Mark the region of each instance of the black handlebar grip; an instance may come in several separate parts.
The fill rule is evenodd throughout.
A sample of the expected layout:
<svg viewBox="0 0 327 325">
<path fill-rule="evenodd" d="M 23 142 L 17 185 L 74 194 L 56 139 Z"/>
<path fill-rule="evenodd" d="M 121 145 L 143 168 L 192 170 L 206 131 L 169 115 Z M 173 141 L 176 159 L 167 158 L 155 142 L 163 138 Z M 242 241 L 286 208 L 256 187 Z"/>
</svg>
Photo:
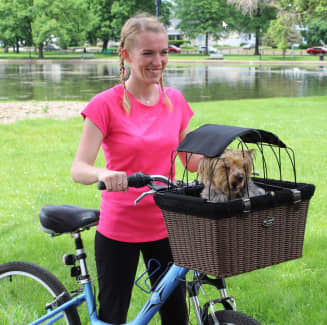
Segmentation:
<svg viewBox="0 0 327 325">
<path fill-rule="evenodd" d="M 151 176 L 148 175 L 140 172 L 139 173 L 135 173 L 127 177 L 128 185 L 130 187 L 138 188 L 143 187 L 150 183 L 152 180 Z M 101 182 L 98 182 L 97 186 L 99 190 L 104 190 L 106 189 L 105 184 L 103 181 L 99 181 Z"/>
<path fill-rule="evenodd" d="M 99 181 L 97 185 L 99 191 L 100 190 L 105 190 L 106 188 L 105 183 L 103 181 Z"/>
<path fill-rule="evenodd" d="M 137 188 L 143 187 L 150 183 L 152 180 L 151 176 L 148 175 L 140 172 L 136 173 L 135 173 L 127 177 L 128 185 L 128 186 L 132 187 Z"/>
</svg>

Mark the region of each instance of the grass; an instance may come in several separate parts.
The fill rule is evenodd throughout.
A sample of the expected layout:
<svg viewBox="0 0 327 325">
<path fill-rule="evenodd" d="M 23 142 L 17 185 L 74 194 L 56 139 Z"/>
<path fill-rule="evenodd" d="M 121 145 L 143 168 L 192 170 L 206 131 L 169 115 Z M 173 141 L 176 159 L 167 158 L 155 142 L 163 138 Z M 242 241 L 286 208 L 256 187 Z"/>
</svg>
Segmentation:
<svg viewBox="0 0 327 325">
<path fill-rule="evenodd" d="M 327 234 L 326 207 L 327 188 L 325 172 L 327 161 L 325 150 L 327 143 L 327 118 L 326 111 L 327 97 L 310 97 L 306 98 L 281 98 L 190 103 L 196 114 L 191 122 L 191 130 L 206 123 L 214 123 L 259 128 L 275 133 L 287 144 L 294 149 L 296 157 L 298 181 L 316 184 L 316 192 L 311 201 L 307 225 L 303 258 L 246 274 L 227 279 L 229 291 L 236 298 L 238 310 L 249 314 L 261 321 L 262 325 L 287 325 L 326 324 L 324 302 L 327 298 L 326 249 Z M 70 176 L 70 168 L 78 143 L 82 127 L 82 120 L 78 118 L 73 120 L 59 121 L 44 119 L 17 122 L 9 125 L 0 125 L 1 186 L 0 207 L 0 252 L 0 264 L 12 260 L 26 260 L 39 264 L 53 272 L 69 289 L 73 288 L 74 280 L 69 277 L 69 271 L 61 262 L 62 254 L 73 252 L 73 244 L 70 236 L 49 237 L 40 230 L 38 215 L 42 206 L 49 204 L 74 204 L 89 208 L 98 207 L 100 195 L 95 186 L 84 186 L 72 183 Z M 93 249 L 94 228 L 83 234 L 87 251 L 90 270 L 94 279 L 96 276 Z M 135 288 L 130 313 L 131 318 L 139 310 L 146 298 L 144 293 Z M 95 164 L 103 165 L 103 158 L 101 154 Z M 86 313 L 82 312 L 82 323 L 86 324 Z M 160 324 L 157 319 L 150 324 Z M 139 273 L 144 270 L 140 266 Z M 178 168 L 179 175 L 182 169 Z"/>
<path fill-rule="evenodd" d="M 235 61 L 239 60 L 244 61 L 299 61 L 297 62 L 306 61 L 319 61 L 319 56 L 305 55 L 294 55 L 288 54 L 284 57 L 281 55 L 262 55 L 261 57 L 258 55 L 251 55 L 247 54 L 224 54 L 224 61 Z M 90 57 L 83 57 L 83 53 L 77 52 L 78 53 L 70 52 L 62 52 L 44 51 L 44 59 L 53 60 L 70 60 L 81 59 L 85 60 L 92 59 L 118 59 L 118 54 L 112 54 L 94 53 L 94 56 Z M 14 52 L 4 53 L 2 49 L 0 52 L 0 63 L 2 59 L 11 60 L 39 59 L 38 53 L 33 51 L 29 52 L 12 53 Z M 202 60 L 210 58 L 204 55 L 198 54 L 179 54 L 171 53 L 169 55 L 171 60 Z"/>
</svg>

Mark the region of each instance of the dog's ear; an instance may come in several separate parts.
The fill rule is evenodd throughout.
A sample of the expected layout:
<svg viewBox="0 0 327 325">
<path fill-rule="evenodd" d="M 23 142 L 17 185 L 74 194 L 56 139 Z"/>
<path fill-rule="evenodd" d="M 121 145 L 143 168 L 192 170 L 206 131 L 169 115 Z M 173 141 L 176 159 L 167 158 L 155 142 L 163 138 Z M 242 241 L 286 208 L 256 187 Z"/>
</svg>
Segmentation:
<svg viewBox="0 0 327 325">
<path fill-rule="evenodd" d="M 246 149 L 248 150 L 244 150 L 244 160 L 246 165 L 246 169 L 250 172 L 252 171 L 252 166 L 253 168 L 252 164 L 254 155 L 254 150 L 252 149 Z"/>
<path fill-rule="evenodd" d="M 210 164 L 210 158 L 204 156 L 200 159 L 198 164 L 198 168 L 197 173 L 198 171 L 199 179 L 204 183 L 208 183 L 210 179 L 210 169 L 211 171 Z"/>
</svg>

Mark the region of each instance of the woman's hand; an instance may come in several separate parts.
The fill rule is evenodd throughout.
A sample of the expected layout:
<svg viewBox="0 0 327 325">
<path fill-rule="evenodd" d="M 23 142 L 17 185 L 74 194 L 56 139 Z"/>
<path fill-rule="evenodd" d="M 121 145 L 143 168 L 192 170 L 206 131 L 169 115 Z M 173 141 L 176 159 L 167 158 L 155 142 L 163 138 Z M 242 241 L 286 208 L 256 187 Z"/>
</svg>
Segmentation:
<svg viewBox="0 0 327 325">
<path fill-rule="evenodd" d="M 112 192 L 127 191 L 128 187 L 127 176 L 125 172 L 117 171 L 106 170 L 102 170 L 99 174 L 98 176 L 98 180 L 104 182 L 105 184 L 106 189 L 108 192 Z"/>
</svg>

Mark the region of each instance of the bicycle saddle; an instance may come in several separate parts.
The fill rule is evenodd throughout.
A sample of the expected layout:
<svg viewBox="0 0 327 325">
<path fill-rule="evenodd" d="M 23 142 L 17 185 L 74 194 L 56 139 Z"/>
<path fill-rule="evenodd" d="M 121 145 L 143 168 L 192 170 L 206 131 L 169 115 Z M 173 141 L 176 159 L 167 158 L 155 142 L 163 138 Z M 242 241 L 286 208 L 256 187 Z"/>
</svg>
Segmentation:
<svg viewBox="0 0 327 325">
<path fill-rule="evenodd" d="M 50 205 L 42 208 L 40 214 L 40 218 L 41 228 L 46 232 L 53 236 L 58 235 L 65 233 L 71 233 L 78 232 L 83 230 L 88 229 L 98 223 L 99 215 L 99 210 L 93 209 L 86 209 L 78 206 L 70 205 Z"/>
</svg>

